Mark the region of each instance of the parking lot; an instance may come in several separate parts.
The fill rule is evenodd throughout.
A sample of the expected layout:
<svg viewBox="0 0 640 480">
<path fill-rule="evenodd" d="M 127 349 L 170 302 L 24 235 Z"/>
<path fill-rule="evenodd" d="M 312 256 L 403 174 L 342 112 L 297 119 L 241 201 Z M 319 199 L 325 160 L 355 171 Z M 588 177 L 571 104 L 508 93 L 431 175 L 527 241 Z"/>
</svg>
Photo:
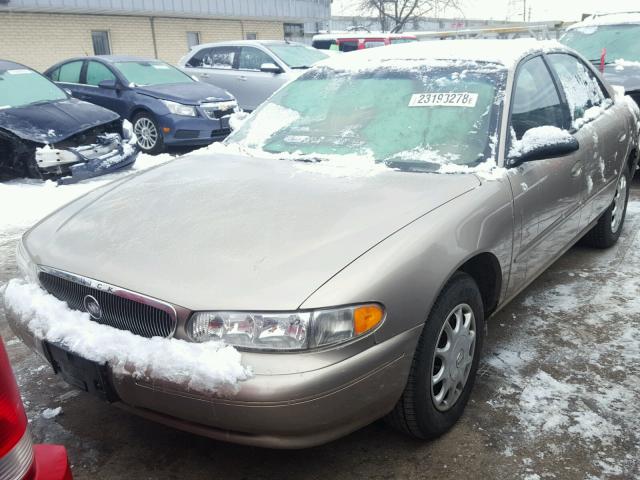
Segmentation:
<svg viewBox="0 0 640 480">
<path fill-rule="evenodd" d="M 442 439 L 424 443 L 413 441 L 378 422 L 326 446 L 300 451 L 275 451 L 227 444 L 176 431 L 126 413 L 69 387 L 12 335 L 0 310 L 0 333 L 7 343 L 28 412 L 32 433 L 37 442 L 63 443 L 68 448 L 76 479 L 143 478 L 147 479 L 244 478 L 492 478 L 553 479 L 637 478 L 640 474 L 640 460 L 635 453 L 640 445 L 640 370 L 639 359 L 640 321 L 637 317 L 640 263 L 637 252 L 640 247 L 640 182 L 636 178 L 631 195 L 627 219 L 620 242 L 609 251 L 599 251 L 578 245 L 572 249 L 491 321 L 480 374 L 470 402 L 460 422 Z M 13 252 L 21 227 L 0 234 L 0 285 L 16 275 Z"/>
</svg>

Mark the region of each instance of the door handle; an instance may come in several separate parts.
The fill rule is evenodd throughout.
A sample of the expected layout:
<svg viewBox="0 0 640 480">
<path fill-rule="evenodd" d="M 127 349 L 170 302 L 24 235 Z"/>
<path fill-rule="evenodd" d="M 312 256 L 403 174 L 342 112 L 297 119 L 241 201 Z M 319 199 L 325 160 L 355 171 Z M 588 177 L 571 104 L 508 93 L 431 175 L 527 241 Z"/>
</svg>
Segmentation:
<svg viewBox="0 0 640 480">
<path fill-rule="evenodd" d="M 209 74 L 205 73 L 203 73 L 199 75 L 201 76 L 199 77 L 208 78 L 209 76 Z"/>
<path fill-rule="evenodd" d="M 237 77 L 239 79 L 237 80 L 243 81 L 247 81 L 247 77 L 245 76 L 241 76 Z"/>
</svg>

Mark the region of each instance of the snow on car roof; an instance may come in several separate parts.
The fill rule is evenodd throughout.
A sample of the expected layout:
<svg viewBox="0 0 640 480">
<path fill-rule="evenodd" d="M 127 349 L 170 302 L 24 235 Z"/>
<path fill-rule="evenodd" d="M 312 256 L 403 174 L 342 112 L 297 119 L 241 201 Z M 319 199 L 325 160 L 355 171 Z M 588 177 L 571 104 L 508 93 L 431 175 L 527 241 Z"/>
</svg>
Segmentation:
<svg viewBox="0 0 640 480">
<path fill-rule="evenodd" d="M 593 15 L 578 23 L 572 25 L 566 30 L 573 30 L 583 28 L 611 25 L 632 24 L 640 24 L 640 12 L 619 12 L 621 13 L 601 14 Z"/>
<path fill-rule="evenodd" d="M 471 40 L 448 40 L 415 42 L 372 49 L 368 49 L 335 56 L 317 65 L 342 70 L 359 70 L 368 68 L 382 62 L 425 61 L 459 61 L 482 62 L 501 64 L 509 68 L 514 67 L 520 59 L 532 53 L 554 50 L 569 50 L 557 41 L 540 41 L 533 39 L 515 39 L 507 40 L 485 39 L 473 39 Z"/>
</svg>

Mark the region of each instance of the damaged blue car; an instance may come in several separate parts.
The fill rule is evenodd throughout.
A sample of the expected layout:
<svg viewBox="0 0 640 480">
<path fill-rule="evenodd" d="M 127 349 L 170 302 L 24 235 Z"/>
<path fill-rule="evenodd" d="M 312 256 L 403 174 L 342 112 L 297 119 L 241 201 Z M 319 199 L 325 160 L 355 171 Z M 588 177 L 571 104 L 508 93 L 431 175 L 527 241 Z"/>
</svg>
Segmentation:
<svg viewBox="0 0 640 480">
<path fill-rule="evenodd" d="M 27 177 L 43 179 L 56 179 L 60 183 L 69 183 L 104 174 L 131 165 L 137 158 L 136 139 L 130 124 L 121 120 L 118 114 L 104 108 L 75 99 L 48 79 L 30 68 L 13 62 L 0 60 L 0 178 L 5 179 L 20 177 Z"/>
</svg>

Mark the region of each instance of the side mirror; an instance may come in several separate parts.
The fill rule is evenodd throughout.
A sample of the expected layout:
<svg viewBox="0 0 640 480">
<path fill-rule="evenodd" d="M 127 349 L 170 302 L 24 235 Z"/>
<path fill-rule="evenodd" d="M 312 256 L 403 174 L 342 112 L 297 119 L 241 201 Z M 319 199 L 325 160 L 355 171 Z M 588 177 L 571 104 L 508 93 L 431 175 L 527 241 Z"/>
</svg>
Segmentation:
<svg viewBox="0 0 640 480">
<path fill-rule="evenodd" d="M 109 80 L 104 80 L 98 83 L 99 88 L 107 89 L 112 90 L 118 90 L 119 88 L 118 84 L 116 80 L 111 79 Z"/>
<path fill-rule="evenodd" d="M 526 131 L 522 139 L 513 141 L 508 156 L 508 166 L 516 166 L 522 163 L 533 161 L 560 157 L 568 155 L 580 149 L 578 140 L 571 134 L 567 131 L 553 126 L 544 126 L 533 128 Z"/>
<path fill-rule="evenodd" d="M 261 65 L 260 70 L 261 71 L 267 73 L 279 74 L 282 73 L 282 69 L 280 67 L 273 63 L 265 63 Z"/>
<path fill-rule="evenodd" d="M 65 88 L 63 89 L 66 94 L 71 97 L 73 96 L 73 92 L 69 89 L 67 88 Z"/>
</svg>

